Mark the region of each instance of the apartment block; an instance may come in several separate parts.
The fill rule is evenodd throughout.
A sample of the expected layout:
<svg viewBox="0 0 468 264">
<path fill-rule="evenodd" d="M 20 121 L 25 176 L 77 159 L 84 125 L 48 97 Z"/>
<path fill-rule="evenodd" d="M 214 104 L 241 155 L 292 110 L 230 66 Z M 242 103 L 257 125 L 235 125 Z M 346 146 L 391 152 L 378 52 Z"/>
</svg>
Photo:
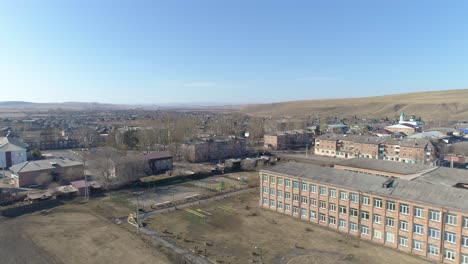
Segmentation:
<svg viewBox="0 0 468 264">
<path fill-rule="evenodd" d="M 313 135 L 312 131 L 304 130 L 293 130 L 280 132 L 274 134 L 270 134 L 264 135 L 264 148 L 267 149 L 279 150 L 299 148 L 300 147 L 304 147 L 311 144 L 313 140 Z"/>
<path fill-rule="evenodd" d="M 436 147 L 430 140 L 424 139 L 405 138 L 401 139 L 386 137 L 360 136 L 356 135 L 348 135 L 326 134 L 316 138 L 315 145 L 315 154 L 317 155 L 341 158 L 345 159 L 362 157 L 365 158 L 386 160 L 410 163 L 430 163 L 436 159 Z"/>
<path fill-rule="evenodd" d="M 445 263 L 457 263 L 468 264 L 468 189 L 468 185 L 453 184 L 460 180 L 467 182 L 467 175 L 459 175 L 440 181 L 440 175 L 421 176 L 408 180 L 403 178 L 387 177 L 323 167 L 310 164 L 290 162 L 260 171 L 260 204 L 263 208 L 287 215 L 392 248 L 416 255 L 434 261 Z"/>
<path fill-rule="evenodd" d="M 234 158 L 242 156 L 246 154 L 247 150 L 246 139 L 234 136 L 220 136 L 214 137 L 199 138 L 188 141 L 181 145 L 181 154 L 184 159 L 191 162 L 200 162 L 230 158 Z"/>
</svg>

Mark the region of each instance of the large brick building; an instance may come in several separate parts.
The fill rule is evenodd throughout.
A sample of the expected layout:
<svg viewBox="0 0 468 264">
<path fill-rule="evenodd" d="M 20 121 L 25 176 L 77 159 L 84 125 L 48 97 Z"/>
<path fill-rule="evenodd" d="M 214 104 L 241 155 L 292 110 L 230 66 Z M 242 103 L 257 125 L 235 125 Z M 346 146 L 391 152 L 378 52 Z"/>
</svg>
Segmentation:
<svg viewBox="0 0 468 264">
<path fill-rule="evenodd" d="M 468 189 L 468 175 L 449 171 L 436 169 L 409 180 L 404 178 L 389 177 L 323 167 L 308 164 L 291 162 L 260 171 L 261 190 L 259 203 L 264 208 L 288 215 L 386 246 L 439 262 L 468 264 Z"/>
<path fill-rule="evenodd" d="M 315 142 L 315 154 L 317 155 L 341 158 L 345 159 L 362 157 L 366 158 L 387 160 L 411 163 L 430 163 L 436 159 L 436 148 L 429 139 L 420 139 L 406 138 L 400 139 L 385 137 L 381 137 L 350 135 L 325 134 L 318 137 Z"/>
<path fill-rule="evenodd" d="M 200 162 L 230 158 L 240 157 L 246 154 L 247 150 L 246 139 L 234 136 L 226 136 L 224 137 L 217 137 L 199 138 L 191 140 L 181 145 L 181 154 L 184 159 L 191 162 Z"/>
<path fill-rule="evenodd" d="M 264 148 L 267 149 L 279 150 L 299 148 L 300 147 L 304 147 L 311 144 L 313 140 L 313 135 L 312 131 L 304 130 L 294 130 L 290 131 L 284 131 L 273 134 L 268 134 L 264 135 Z"/>
<path fill-rule="evenodd" d="M 15 165 L 10 168 L 12 175 L 18 182 L 18 187 L 42 186 L 46 186 L 53 182 L 62 183 L 67 183 L 71 181 L 80 180 L 84 177 L 84 163 L 65 158 L 55 158 L 57 159 L 52 159 L 32 161 L 28 161 Z"/>
</svg>

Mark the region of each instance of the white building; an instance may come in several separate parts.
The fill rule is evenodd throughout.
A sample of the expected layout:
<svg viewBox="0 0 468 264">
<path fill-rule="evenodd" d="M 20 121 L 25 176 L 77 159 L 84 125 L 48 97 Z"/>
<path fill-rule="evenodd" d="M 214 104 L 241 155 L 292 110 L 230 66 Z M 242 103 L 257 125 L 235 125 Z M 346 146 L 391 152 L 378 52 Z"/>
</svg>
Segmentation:
<svg viewBox="0 0 468 264">
<path fill-rule="evenodd" d="M 0 137 L 0 168 L 8 168 L 14 165 L 27 161 L 27 145 L 24 143 L 12 138 L 6 137 Z"/>
<path fill-rule="evenodd" d="M 408 120 L 407 120 L 404 112 L 402 112 L 400 116 L 399 123 L 400 124 L 411 124 L 411 125 L 420 127 L 424 126 L 425 123 L 423 121 L 417 120 L 415 116 L 414 115 Z"/>
</svg>

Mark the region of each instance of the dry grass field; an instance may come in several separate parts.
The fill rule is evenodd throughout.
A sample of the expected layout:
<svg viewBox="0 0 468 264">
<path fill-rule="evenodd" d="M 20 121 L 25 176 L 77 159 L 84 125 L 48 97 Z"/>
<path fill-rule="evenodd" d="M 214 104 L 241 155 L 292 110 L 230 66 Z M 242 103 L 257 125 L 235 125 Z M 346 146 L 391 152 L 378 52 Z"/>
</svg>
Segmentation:
<svg viewBox="0 0 468 264">
<path fill-rule="evenodd" d="M 39 212 L 11 219 L 0 219 L 0 255 L 2 264 L 16 264 L 20 263 L 37 264 L 50 264 L 61 263 L 66 264 L 137 263 L 155 263 L 159 264 L 174 263 L 162 252 L 138 236 L 131 230 L 117 225 L 110 220 L 112 216 L 125 215 L 130 211 L 125 208 L 110 207 L 110 203 L 106 201 L 100 203 L 96 200 L 85 204 L 73 203 L 58 207 L 45 214 Z"/>
<path fill-rule="evenodd" d="M 192 211 L 206 216 L 201 217 L 183 210 L 157 215 L 147 219 L 148 228 L 158 231 L 174 241 L 179 245 L 193 250 L 197 249 L 202 254 L 207 254 L 208 258 L 219 263 L 238 263 L 242 264 L 255 262 L 260 263 L 260 256 L 264 263 L 275 264 L 373 264 L 389 264 L 393 263 L 404 264 L 422 264 L 428 262 L 420 258 L 403 253 L 339 233 L 287 216 L 258 208 L 258 191 L 252 192 L 191 208 Z"/>
<path fill-rule="evenodd" d="M 250 105 L 240 110 L 247 114 L 262 116 L 297 116 L 312 115 L 349 117 L 355 115 L 369 117 L 390 117 L 397 116 L 402 112 L 409 114 L 414 114 L 422 116 L 425 120 L 460 120 L 468 118 L 468 89 L 456 90 L 399 94 L 374 97 L 341 99 L 308 100 L 256 105 Z"/>
</svg>

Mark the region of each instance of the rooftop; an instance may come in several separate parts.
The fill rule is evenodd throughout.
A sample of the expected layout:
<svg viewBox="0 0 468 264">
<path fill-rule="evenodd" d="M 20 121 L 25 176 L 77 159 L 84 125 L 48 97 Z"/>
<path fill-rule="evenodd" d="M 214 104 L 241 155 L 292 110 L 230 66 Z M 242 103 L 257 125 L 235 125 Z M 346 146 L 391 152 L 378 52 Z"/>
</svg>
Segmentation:
<svg viewBox="0 0 468 264">
<path fill-rule="evenodd" d="M 28 172 L 45 170 L 52 169 L 59 167 L 68 167 L 82 165 L 84 163 L 65 158 L 57 158 L 55 159 L 40 160 L 32 161 L 28 161 L 15 165 L 10 168 L 10 172 L 11 171 L 16 174 L 22 172 Z"/>
<path fill-rule="evenodd" d="M 381 187 L 388 179 L 388 177 L 378 176 L 355 172 L 345 171 L 303 163 L 291 162 L 271 167 L 261 171 L 277 173 L 297 178 L 309 179 L 314 181 L 329 184 L 338 187 L 346 188 L 373 194 L 387 196 L 415 202 L 419 202 L 443 207 L 461 210 L 468 211 L 468 190 L 452 187 L 451 185 L 445 184 L 443 180 L 436 179 L 437 175 L 433 174 L 432 179 L 428 178 L 424 180 L 408 180 L 396 178 L 393 183 L 393 187 L 387 188 Z M 468 176 L 458 175 L 453 178 L 468 183 Z M 443 170 L 439 176 L 443 175 Z"/>
<path fill-rule="evenodd" d="M 341 160 L 337 161 L 335 165 L 340 165 L 358 168 L 365 169 L 387 172 L 407 175 L 412 174 L 420 173 L 422 171 L 426 171 L 430 169 L 435 169 L 436 167 L 430 165 L 416 164 L 398 162 L 382 160 L 377 160 L 365 158 L 354 158 L 356 159 Z"/>
<path fill-rule="evenodd" d="M 3 151 L 12 151 L 23 150 L 27 148 L 28 146 L 28 145 L 14 138 L 6 137 L 0 137 L 0 150 Z"/>
</svg>

